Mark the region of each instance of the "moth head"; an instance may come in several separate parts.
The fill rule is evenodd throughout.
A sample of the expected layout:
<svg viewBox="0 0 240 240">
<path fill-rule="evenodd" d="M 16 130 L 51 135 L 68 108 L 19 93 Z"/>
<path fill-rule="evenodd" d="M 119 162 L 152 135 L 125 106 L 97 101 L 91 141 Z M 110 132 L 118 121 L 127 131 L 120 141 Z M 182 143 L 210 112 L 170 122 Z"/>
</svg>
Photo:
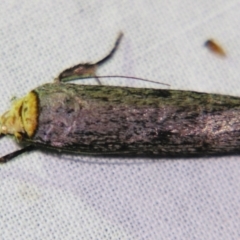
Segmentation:
<svg viewBox="0 0 240 240">
<path fill-rule="evenodd" d="M 5 134 L 15 135 L 16 137 L 19 136 L 20 133 L 24 132 L 23 125 L 21 119 L 21 115 L 22 101 L 23 103 L 22 99 L 18 99 L 13 101 L 10 110 L 6 111 L 0 118 L 0 134 L 3 135 L 1 134 L 7 135 Z"/>
<path fill-rule="evenodd" d="M 21 140 L 23 135 L 24 135 L 28 137 L 32 137 L 37 127 L 38 117 L 38 100 L 37 95 L 36 93 L 32 91 L 24 97 L 13 101 L 10 110 L 4 113 L 0 118 L 0 135 L 2 134 L 6 135 L 7 134 L 13 135 L 18 139 L 16 140 Z"/>
</svg>

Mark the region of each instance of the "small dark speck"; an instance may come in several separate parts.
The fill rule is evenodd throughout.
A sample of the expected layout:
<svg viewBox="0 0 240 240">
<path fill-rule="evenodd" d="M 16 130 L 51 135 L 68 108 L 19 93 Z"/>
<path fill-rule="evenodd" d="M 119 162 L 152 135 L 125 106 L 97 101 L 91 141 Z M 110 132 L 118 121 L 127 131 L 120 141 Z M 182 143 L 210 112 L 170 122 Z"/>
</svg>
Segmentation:
<svg viewBox="0 0 240 240">
<path fill-rule="evenodd" d="M 204 44 L 205 48 L 206 46 L 208 50 L 217 55 L 221 57 L 226 57 L 226 55 L 227 55 L 225 50 L 224 49 L 219 43 L 212 39 L 207 40 Z"/>
</svg>

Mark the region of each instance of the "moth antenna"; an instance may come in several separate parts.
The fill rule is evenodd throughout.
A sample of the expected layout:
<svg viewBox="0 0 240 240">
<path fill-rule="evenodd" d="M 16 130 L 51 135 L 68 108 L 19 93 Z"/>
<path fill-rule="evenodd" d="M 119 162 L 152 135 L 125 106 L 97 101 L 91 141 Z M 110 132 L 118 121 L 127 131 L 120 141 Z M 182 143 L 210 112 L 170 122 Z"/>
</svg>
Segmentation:
<svg viewBox="0 0 240 240">
<path fill-rule="evenodd" d="M 130 76 L 116 75 L 108 75 L 106 76 L 89 76 L 80 78 L 77 80 L 87 79 L 91 79 L 96 78 L 94 79 L 98 78 L 96 79 L 109 78 L 122 78 L 131 79 L 143 81 L 159 84 L 164 85 L 169 87 L 172 85 L 156 81 L 143 78 Z"/>
</svg>

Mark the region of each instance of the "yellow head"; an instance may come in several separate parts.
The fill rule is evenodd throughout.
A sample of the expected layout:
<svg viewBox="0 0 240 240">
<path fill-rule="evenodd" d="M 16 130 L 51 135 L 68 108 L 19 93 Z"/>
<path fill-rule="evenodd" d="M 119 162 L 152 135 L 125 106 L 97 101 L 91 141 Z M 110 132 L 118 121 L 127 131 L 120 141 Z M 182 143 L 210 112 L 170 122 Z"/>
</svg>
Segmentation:
<svg viewBox="0 0 240 240">
<path fill-rule="evenodd" d="M 0 134 L 7 134 L 14 135 L 19 141 L 21 140 L 23 135 L 27 135 L 28 137 L 32 137 L 37 127 L 38 115 L 38 101 L 37 94 L 33 91 L 29 93 L 29 94 L 22 98 L 14 101 L 9 111 L 5 112 L 0 118 Z"/>
</svg>

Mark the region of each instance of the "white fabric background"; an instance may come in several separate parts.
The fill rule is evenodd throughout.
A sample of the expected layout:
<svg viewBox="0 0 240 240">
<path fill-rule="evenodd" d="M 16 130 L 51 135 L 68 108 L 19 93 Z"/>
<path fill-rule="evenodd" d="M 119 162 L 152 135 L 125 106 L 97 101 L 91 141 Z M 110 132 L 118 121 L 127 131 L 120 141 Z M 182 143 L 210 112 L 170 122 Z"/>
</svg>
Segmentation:
<svg viewBox="0 0 240 240">
<path fill-rule="evenodd" d="M 37 151 L 19 157 L 13 161 L 0 166 L 0 239 L 66 239 L 232 239 L 240 239 L 240 156 L 223 157 L 204 159 L 171 160 L 165 159 L 157 161 L 145 160 L 105 159 L 53 154 Z M 6 111 L 10 105 L 10 99 L 14 96 L 21 97 L 32 89 L 44 83 L 49 82 L 62 70 L 80 62 L 97 61 L 111 49 L 119 31 L 123 31 L 125 35 L 120 47 L 113 59 L 98 71 L 99 75 L 119 74 L 123 75 L 143 77 L 171 84 L 171 88 L 228 94 L 240 96 L 240 3 L 236 0 L 203 0 L 163 1 L 147 0 L 124 1 L 114 0 L 101 1 L 93 0 L 45 0 L 39 1 L 19 0 L 1 1 L 0 18 L 0 113 Z M 202 44 L 209 38 L 214 38 L 220 41 L 229 54 L 226 59 L 219 58 L 207 51 Z M 103 80 L 108 85 L 163 87 L 145 82 L 129 80 L 112 80 Z M 1 156 L 20 147 L 10 138 L 0 140 Z M 88 84 L 96 82 L 87 80 Z"/>
</svg>

